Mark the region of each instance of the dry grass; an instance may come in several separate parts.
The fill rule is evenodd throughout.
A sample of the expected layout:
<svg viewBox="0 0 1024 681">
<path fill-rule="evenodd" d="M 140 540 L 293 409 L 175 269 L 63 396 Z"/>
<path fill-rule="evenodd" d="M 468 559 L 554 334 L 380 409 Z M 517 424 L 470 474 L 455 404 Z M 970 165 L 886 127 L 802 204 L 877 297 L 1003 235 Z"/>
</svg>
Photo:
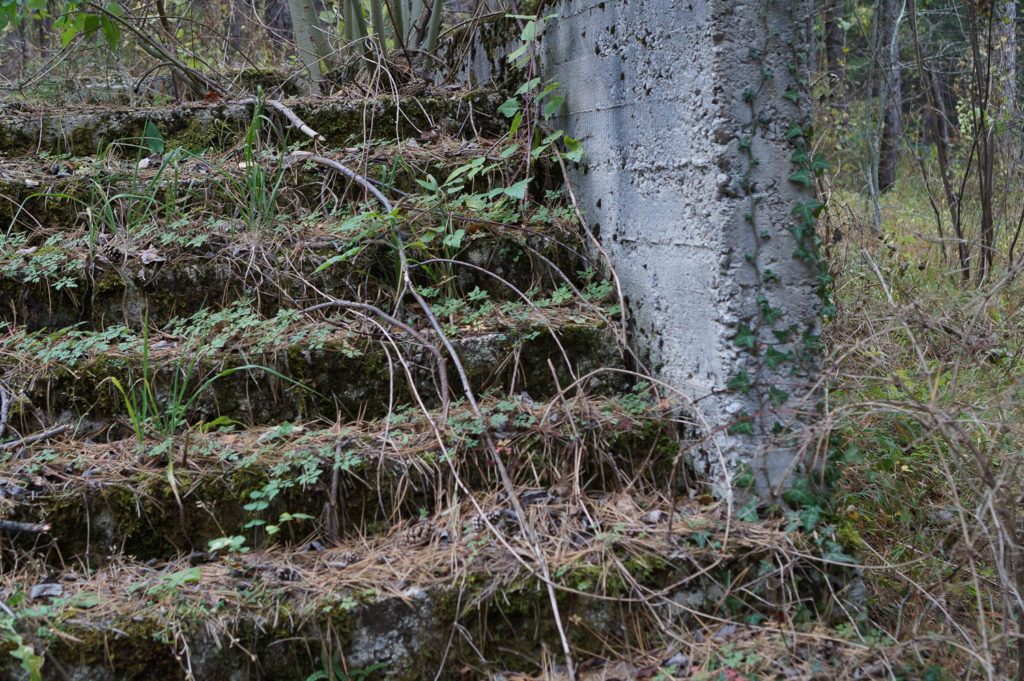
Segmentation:
<svg viewBox="0 0 1024 681">
<path fill-rule="evenodd" d="M 897 194 L 886 207 L 886 236 L 882 242 L 865 237 L 863 225 L 850 216 L 837 223 L 847 237 L 833 249 L 839 311 L 828 329 L 827 342 L 831 350 L 827 368 L 829 407 L 825 432 L 839 464 L 837 508 L 843 518 L 842 531 L 858 544 L 870 588 L 870 621 L 902 644 L 907 665 L 938 678 L 1013 679 L 1019 664 L 1024 588 L 1024 556 L 1021 532 L 1024 414 L 1020 376 L 1024 341 L 1019 314 L 1024 289 L 1015 273 L 997 272 L 982 287 L 964 286 L 928 236 L 933 229 L 918 200 Z"/>
</svg>

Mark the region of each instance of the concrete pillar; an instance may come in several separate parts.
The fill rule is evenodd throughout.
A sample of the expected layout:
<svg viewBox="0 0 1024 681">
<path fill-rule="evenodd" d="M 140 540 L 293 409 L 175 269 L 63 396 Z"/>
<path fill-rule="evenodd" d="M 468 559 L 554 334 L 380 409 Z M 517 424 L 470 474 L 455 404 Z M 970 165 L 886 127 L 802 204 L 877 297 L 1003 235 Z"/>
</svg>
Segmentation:
<svg viewBox="0 0 1024 681">
<path fill-rule="evenodd" d="M 584 212 L 615 264 L 635 326 L 635 337 L 656 375 L 687 396 L 688 409 L 701 415 L 708 438 L 694 459 L 698 469 L 710 478 L 718 495 L 727 496 L 739 485 L 766 497 L 796 471 L 808 442 L 800 414 L 814 409 L 809 396 L 817 371 L 816 351 L 821 307 L 818 263 L 814 257 L 812 160 L 798 154 L 806 145 L 807 101 L 795 80 L 805 76 L 802 48 L 804 13 L 802 5 L 778 0 L 568 0 L 544 5 L 540 12 L 559 15 L 548 23 L 539 47 L 542 76 L 560 82 L 566 98 L 561 126 L 584 144 L 584 160 L 572 175 Z M 478 77 L 497 64 L 478 53 L 474 70 Z"/>
</svg>

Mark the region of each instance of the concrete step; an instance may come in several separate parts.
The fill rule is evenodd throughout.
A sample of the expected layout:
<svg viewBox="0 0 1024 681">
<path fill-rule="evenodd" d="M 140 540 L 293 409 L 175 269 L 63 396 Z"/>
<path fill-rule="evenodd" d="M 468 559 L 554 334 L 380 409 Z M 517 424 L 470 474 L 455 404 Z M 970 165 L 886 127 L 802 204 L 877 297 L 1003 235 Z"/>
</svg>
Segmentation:
<svg viewBox="0 0 1024 681">
<path fill-rule="evenodd" d="M 131 108 L 114 106 L 92 107 L 63 107 L 58 111 L 21 102 L 11 103 L 0 109 L 0 148 L 6 156 L 48 154 L 82 156 L 114 154 L 134 159 L 145 136 L 147 122 L 152 122 L 159 132 L 166 150 L 181 148 L 196 152 L 211 148 L 229 148 L 245 140 L 253 114 L 253 104 L 249 101 L 207 101 L 168 106 Z M 419 97 L 335 98 L 294 98 L 283 101 L 304 123 L 321 135 L 328 146 L 344 146 L 364 140 L 367 129 L 375 138 L 390 139 L 416 138 L 429 131 L 470 129 L 493 130 L 492 120 L 505 120 L 494 113 L 505 98 L 493 92 L 436 90 Z M 272 119 L 290 143 L 308 140 L 270 107 L 263 107 L 263 113 Z"/>
<path fill-rule="evenodd" d="M 253 229 L 228 221 L 189 221 L 170 225 L 160 222 L 130 234 L 43 230 L 0 237 L 0 319 L 33 330 L 73 327 L 99 331 L 117 323 L 139 330 L 147 317 L 152 326 L 163 326 L 176 316 L 191 315 L 203 307 L 218 308 L 246 298 L 264 315 L 273 315 L 283 308 L 306 307 L 331 297 L 350 298 L 362 291 L 380 301 L 397 288 L 398 255 L 388 219 L 379 216 L 362 219 L 339 215 L 288 223 L 280 229 Z M 598 297 L 611 288 L 594 274 L 598 269 L 563 218 L 545 212 L 524 218 L 523 223 L 500 223 L 468 210 L 452 221 L 437 216 L 430 204 L 416 202 L 403 209 L 399 224 L 411 264 L 426 263 L 413 269 L 413 280 L 451 297 L 469 294 L 478 288 L 492 300 L 512 301 L 528 291 L 534 296 L 546 297 L 569 283 Z"/>
<path fill-rule="evenodd" d="M 8 388 L 18 397 L 10 412 L 10 425 L 26 432 L 57 423 L 74 423 L 77 433 L 99 437 L 119 421 L 114 433 L 123 433 L 132 409 L 138 416 L 145 408 L 165 430 L 225 418 L 248 424 L 265 424 L 298 419 L 376 417 L 401 404 L 415 403 L 410 384 L 427 404 L 439 404 L 443 377 L 436 362 L 446 351 L 424 315 L 410 306 L 401 314 L 403 327 L 367 310 L 322 310 L 313 319 L 289 309 L 265 318 L 242 304 L 174 320 L 152 336 L 116 326 L 97 333 L 68 328 L 52 333 L 29 333 L 19 328 L 9 330 L 0 362 Z M 599 315 L 600 308 L 585 303 L 553 303 L 550 299 L 540 304 L 448 301 L 450 313 L 441 320 L 475 391 L 526 392 L 541 400 L 590 371 L 623 364 L 615 336 Z M 456 369 L 449 356 L 444 363 L 450 397 L 463 394 Z M 587 389 L 615 389 L 626 381 L 618 375 L 587 380 Z M 446 301 L 440 301 L 436 309 L 444 313 Z"/>
<path fill-rule="evenodd" d="M 784 528 L 780 521 L 745 522 L 728 517 L 723 506 L 702 507 L 694 503 L 665 504 L 652 497 L 607 493 L 565 498 L 548 497 L 525 506 L 521 517 L 496 493 L 465 498 L 419 520 L 396 523 L 386 533 L 325 547 L 248 549 L 244 540 L 226 541 L 220 553 L 144 563 L 125 558 L 94 571 L 74 564 L 57 571 L 30 561 L 3 574 L 15 626 L 46 652 L 42 678 L 99 678 L 121 681 L 149 679 L 302 679 L 324 669 L 323 661 L 335 659 L 350 673 L 383 680 L 431 677 L 453 678 L 508 671 L 539 672 L 545 661 L 559 661 L 562 647 L 542 574 L 550 575 L 565 636 L 578 659 L 609 657 L 629 647 L 663 645 L 686 630 L 708 623 L 698 612 L 787 622 L 800 611 L 824 613 L 849 578 L 844 568 L 815 559 L 810 538 Z M 5 655 L 8 675 L 17 662 Z"/>
<path fill-rule="evenodd" d="M 104 566 L 122 553 L 143 561 L 207 550 L 208 542 L 222 536 L 245 536 L 250 547 L 308 543 L 311 530 L 324 543 L 380 533 L 393 524 L 462 497 L 464 490 L 500 489 L 500 476 L 483 437 L 491 436 L 513 481 L 532 490 L 524 500 L 566 495 L 569 472 L 579 471 L 573 480 L 584 490 L 613 490 L 636 484 L 653 487 L 671 477 L 671 467 L 679 448 L 677 425 L 648 390 L 637 390 L 624 399 L 590 397 L 540 402 L 523 395 L 482 400 L 482 420 L 463 403 L 454 405 L 447 416 L 439 410 L 402 409 L 384 419 L 336 424 L 286 422 L 273 426 L 250 429 L 224 427 L 147 437 L 141 444 L 133 437 L 111 442 L 58 438 L 31 446 L 0 464 L 0 494 L 8 507 L 7 520 L 50 527 L 43 535 L 27 532 L 11 535 L 10 550 L 28 552 L 51 566 L 77 562 L 92 566 Z M 281 513 L 306 514 L 310 520 L 283 524 L 282 533 L 269 534 L 266 525 L 278 525 Z"/>
<path fill-rule="evenodd" d="M 323 162 L 308 161 L 308 152 L 288 151 L 271 135 L 265 135 L 225 150 L 200 149 L 189 152 L 174 149 L 158 156 L 143 148 L 125 158 L 110 154 L 95 156 L 45 155 L 0 159 L 0 189 L 5 200 L 0 205 L 0 223 L 6 231 L 38 231 L 45 228 L 64 231 L 81 226 L 92 233 L 105 232 L 131 236 L 164 224 L 195 221 L 228 223 L 235 230 L 242 226 L 273 230 L 296 214 L 319 212 L 327 215 L 367 196 L 364 190 Z M 504 184 L 506 168 L 522 159 L 522 151 L 507 159 L 499 156 L 505 149 L 498 140 L 436 133 L 426 140 L 385 138 L 343 147 L 318 146 L 317 154 L 368 178 L 397 201 L 405 192 L 423 193 L 418 181 L 433 175 L 440 184 L 455 170 L 481 157 L 485 161 L 462 190 L 482 192 Z"/>
</svg>

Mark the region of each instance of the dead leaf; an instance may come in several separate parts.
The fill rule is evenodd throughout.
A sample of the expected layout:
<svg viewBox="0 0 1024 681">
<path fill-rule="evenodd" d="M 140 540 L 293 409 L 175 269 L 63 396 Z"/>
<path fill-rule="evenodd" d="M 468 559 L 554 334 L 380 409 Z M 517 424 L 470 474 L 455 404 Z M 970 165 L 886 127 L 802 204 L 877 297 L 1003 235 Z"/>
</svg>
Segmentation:
<svg viewBox="0 0 1024 681">
<path fill-rule="evenodd" d="M 152 263 L 165 261 L 165 258 L 151 245 L 145 249 L 138 251 L 137 254 L 143 264 L 147 265 Z"/>
</svg>

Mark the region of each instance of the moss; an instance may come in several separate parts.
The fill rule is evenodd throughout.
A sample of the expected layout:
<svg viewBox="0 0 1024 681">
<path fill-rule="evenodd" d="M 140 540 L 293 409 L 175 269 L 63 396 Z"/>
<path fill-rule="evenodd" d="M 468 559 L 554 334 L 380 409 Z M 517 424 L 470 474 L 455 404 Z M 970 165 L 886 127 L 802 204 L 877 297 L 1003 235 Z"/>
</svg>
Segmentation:
<svg viewBox="0 0 1024 681">
<path fill-rule="evenodd" d="M 174 649 L 158 640 L 167 635 L 154 620 L 144 619 L 137 621 L 118 621 L 118 633 L 98 629 L 74 628 L 75 639 L 57 638 L 46 651 L 56 659 L 67 661 L 74 659 L 76 666 L 104 668 L 117 674 L 117 678 L 126 680 L 159 679 L 177 679 L 183 676 L 181 665 L 175 660 Z"/>
<path fill-rule="evenodd" d="M 209 117 L 194 115 L 187 119 L 187 123 L 183 128 L 165 135 L 165 147 L 170 148 L 178 147 L 193 151 L 197 151 L 212 147 L 216 148 L 222 146 L 225 136 L 233 136 L 239 132 L 240 124 L 231 125 L 215 117 Z"/>
<path fill-rule="evenodd" d="M 105 116 L 94 122 L 73 126 L 70 131 L 70 148 L 61 149 L 59 145 L 63 144 L 64 130 L 59 131 L 57 138 L 57 153 L 70 153 L 78 155 L 84 155 L 93 154 L 101 151 L 107 140 L 104 134 L 108 129 L 109 118 Z"/>
<path fill-rule="evenodd" d="M 122 293 L 126 286 L 125 282 L 116 269 L 105 269 L 99 278 L 95 280 L 93 290 L 94 295 L 99 296 L 104 296 L 113 293 Z"/>
</svg>

